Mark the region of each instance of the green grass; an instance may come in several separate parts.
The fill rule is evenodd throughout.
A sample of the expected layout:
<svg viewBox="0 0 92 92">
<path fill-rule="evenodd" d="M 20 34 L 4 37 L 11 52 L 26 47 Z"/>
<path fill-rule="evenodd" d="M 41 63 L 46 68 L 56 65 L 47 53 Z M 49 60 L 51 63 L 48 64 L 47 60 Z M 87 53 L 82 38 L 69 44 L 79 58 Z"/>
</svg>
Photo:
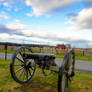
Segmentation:
<svg viewBox="0 0 92 92">
<path fill-rule="evenodd" d="M 88 56 L 75 56 L 76 60 L 81 60 L 88 61 L 92 61 L 92 57 Z"/>
<path fill-rule="evenodd" d="M 56 55 L 57 58 L 64 58 L 64 54 L 59 55 L 61 54 Z"/>
<path fill-rule="evenodd" d="M 72 91 L 73 92 L 92 92 L 92 74 L 89 74 L 80 72 L 76 72 L 76 75 L 73 80 L 72 83 L 71 87 Z"/>
<path fill-rule="evenodd" d="M 77 60 L 81 60 L 88 61 L 92 61 L 92 57 L 88 56 L 80 56 L 76 55 L 75 58 Z M 58 58 L 64 58 L 64 55 L 59 55 L 61 54 L 55 56 Z"/>
<path fill-rule="evenodd" d="M 0 92 L 57 92 L 57 85 L 58 75 L 55 73 L 54 73 L 50 75 L 45 77 L 40 73 L 37 70 L 35 74 L 35 75 L 29 83 L 24 85 L 21 85 L 15 82 L 12 78 L 10 74 L 10 68 L 9 70 L 10 61 L 6 60 L 8 61 L 6 61 L 2 59 L 0 59 Z M 71 92 L 92 92 L 92 74 L 84 73 L 80 72 L 76 72 L 76 75 L 73 79 L 71 87 Z"/>
<path fill-rule="evenodd" d="M 8 49 L 7 52 L 8 53 L 14 53 L 15 50 Z M 5 50 L 0 50 L 0 53 L 5 53 Z"/>
</svg>

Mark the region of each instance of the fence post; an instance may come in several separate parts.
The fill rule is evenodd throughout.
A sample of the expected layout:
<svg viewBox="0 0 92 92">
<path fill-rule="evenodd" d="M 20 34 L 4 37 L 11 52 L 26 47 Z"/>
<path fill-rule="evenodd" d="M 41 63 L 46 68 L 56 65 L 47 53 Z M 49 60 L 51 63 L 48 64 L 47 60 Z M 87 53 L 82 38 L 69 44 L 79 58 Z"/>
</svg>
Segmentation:
<svg viewBox="0 0 92 92">
<path fill-rule="evenodd" d="M 5 45 L 5 60 L 7 60 L 7 42 Z"/>
<path fill-rule="evenodd" d="M 85 56 L 85 53 L 83 49 L 82 57 L 83 56 Z"/>
<path fill-rule="evenodd" d="M 56 54 L 60 54 L 58 52 L 58 49 L 54 49 L 56 50 Z"/>
</svg>

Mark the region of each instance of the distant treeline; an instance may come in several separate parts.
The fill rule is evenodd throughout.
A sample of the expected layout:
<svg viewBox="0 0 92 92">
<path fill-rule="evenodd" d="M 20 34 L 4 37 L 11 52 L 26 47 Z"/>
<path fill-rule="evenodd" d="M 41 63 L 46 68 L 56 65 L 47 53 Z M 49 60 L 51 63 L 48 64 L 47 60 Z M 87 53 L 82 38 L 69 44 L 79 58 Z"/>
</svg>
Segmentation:
<svg viewBox="0 0 92 92">
<path fill-rule="evenodd" d="M 16 43 L 4 42 L 0 42 L 0 45 L 4 45 L 13 46 L 24 46 L 37 47 L 53 47 L 55 46 L 44 45 L 32 44 L 22 44 Z"/>
</svg>

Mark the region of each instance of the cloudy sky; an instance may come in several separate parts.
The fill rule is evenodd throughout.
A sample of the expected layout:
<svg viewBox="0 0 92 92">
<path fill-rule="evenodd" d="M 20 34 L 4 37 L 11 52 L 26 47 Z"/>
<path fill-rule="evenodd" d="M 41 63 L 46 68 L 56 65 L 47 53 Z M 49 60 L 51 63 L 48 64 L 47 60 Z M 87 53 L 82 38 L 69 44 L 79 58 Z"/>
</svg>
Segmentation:
<svg viewBox="0 0 92 92">
<path fill-rule="evenodd" d="M 81 47 L 79 48 L 91 47 L 92 49 L 92 0 L 0 0 L 0 42 L 12 42 L 17 43 L 42 44 L 46 44 L 53 45 L 65 43 L 66 44 L 71 44 L 73 48 L 74 47 Z"/>
</svg>

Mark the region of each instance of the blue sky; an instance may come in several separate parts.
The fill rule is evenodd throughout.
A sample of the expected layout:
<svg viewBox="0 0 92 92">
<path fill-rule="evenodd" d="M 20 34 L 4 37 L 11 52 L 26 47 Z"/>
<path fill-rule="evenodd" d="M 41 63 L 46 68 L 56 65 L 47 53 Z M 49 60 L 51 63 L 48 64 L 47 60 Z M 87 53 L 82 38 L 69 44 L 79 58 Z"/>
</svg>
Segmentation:
<svg viewBox="0 0 92 92">
<path fill-rule="evenodd" d="M 51 0 L 0 0 L 0 41 L 3 42 L 10 42 L 36 44 L 47 44 L 51 45 L 62 44 L 71 44 L 73 48 L 74 47 L 86 48 L 87 47 L 92 48 L 92 35 L 91 37 L 92 31 L 92 0 Z"/>
</svg>

